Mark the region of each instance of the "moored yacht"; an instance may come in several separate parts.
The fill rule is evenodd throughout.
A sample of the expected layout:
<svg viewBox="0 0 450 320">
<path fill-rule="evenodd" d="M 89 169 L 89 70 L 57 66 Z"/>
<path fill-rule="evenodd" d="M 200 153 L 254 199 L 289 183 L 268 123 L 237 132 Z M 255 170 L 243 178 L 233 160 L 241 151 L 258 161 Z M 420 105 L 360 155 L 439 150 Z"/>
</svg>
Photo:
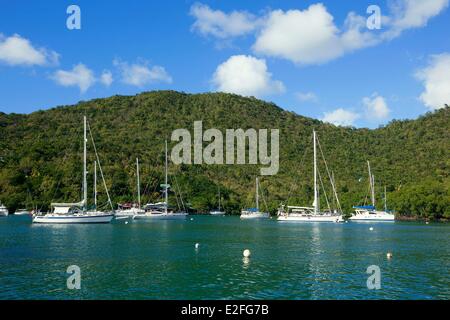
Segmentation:
<svg viewBox="0 0 450 320">
<path fill-rule="evenodd" d="M 38 215 L 34 216 L 33 221 L 35 223 L 58 224 L 73 224 L 96 223 L 109 223 L 115 215 L 109 214 L 97 211 L 84 211 L 84 203 L 83 201 L 79 203 L 52 203 L 51 206 L 53 211 L 44 215 Z"/>
<path fill-rule="evenodd" d="M 15 216 L 24 215 L 31 215 L 31 212 L 26 209 L 19 209 L 15 211 L 14 214 Z"/>
<path fill-rule="evenodd" d="M 392 213 L 384 211 L 379 211 L 373 206 L 370 205 L 366 206 L 354 206 L 355 212 L 353 216 L 349 218 L 350 221 L 359 222 L 391 222 L 395 221 L 395 215 Z"/>
<path fill-rule="evenodd" d="M 222 216 L 225 215 L 225 211 L 222 211 L 221 208 L 221 200 L 220 189 L 220 185 L 218 188 L 218 209 L 210 211 L 210 215 L 218 216 Z"/>
<path fill-rule="evenodd" d="M 369 185 L 371 194 L 371 198 L 372 204 L 370 205 L 354 206 L 355 212 L 349 219 L 350 221 L 359 222 L 391 222 L 395 221 L 395 215 L 387 209 L 387 203 L 386 186 L 384 189 L 384 210 L 377 210 L 375 204 L 375 176 L 371 172 L 370 163 L 371 162 L 367 161 L 369 176 Z"/>
<path fill-rule="evenodd" d="M 137 215 L 146 213 L 145 212 L 144 208 L 143 210 L 139 205 L 132 204 L 130 205 L 126 204 L 122 204 L 124 205 L 119 205 L 119 207 L 115 214 L 115 219 L 119 220 L 122 219 L 132 218 Z"/>
<path fill-rule="evenodd" d="M 133 219 L 142 220 L 179 220 L 186 219 L 188 213 L 184 212 L 177 212 L 174 210 L 169 209 L 168 194 L 170 187 L 168 183 L 168 161 L 167 140 L 165 143 L 165 184 L 163 185 L 165 201 L 163 203 L 159 203 L 157 206 L 153 205 L 147 205 L 144 213 L 140 213 L 133 216 Z"/>
<path fill-rule="evenodd" d="M 307 207 L 289 206 L 288 205 L 286 209 L 283 205 L 278 214 L 277 221 L 292 221 L 315 222 L 342 222 L 343 220 L 342 215 L 340 215 L 335 212 L 323 212 L 319 214 L 315 214 L 315 207 Z"/>
<path fill-rule="evenodd" d="M 3 205 L 2 205 L 0 201 L 0 216 L 8 216 L 9 212 L 7 208 Z"/>
<path fill-rule="evenodd" d="M 257 176 L 256 181 L 256 208 L 251 208 L 243 210 L 241 212 L 240 218 L 243 219 L 265 219 L 270 218 L 270 214 L 267 212 L 261 212 L 259 208 L 259 180 Z"/>
<path fill-rule="evenodd" d="M 36 213 L 33 217 L 33 223 L 50 224 L 73 224 L 96 223 L 110 223 L 114 216 L 114 213 L 108 190 L 103 175 L 98 156 L 96 152 L 96 163 L 98 162 L 103 181 L 112 211 L 104 213 L 106 212 L 97 211 L 96 206 L 96 174 L 94 179 L 95 201 L 95 210 L 90 210 L 87 205 L 87 120 L 85 115 L 84 117 L 83 162 L 83 201 L 76 203 L 51 203 L 52 212 L 45 214 Z M 94 142 L 91 134 L 92 144 Z"/>
<path fill-rule="evenodd" d="M 185 212 L 178 212 L 168 208 L 167 205 L 163 205 L 158 208 L 153 208 L 150 210 L 144 212 L 146 213 L 136 214 L 133 218 L 133 219 L 140 220 L 184 220 L 188 214 Z"/>
<path fill-rule="evenodd" d="M 314 163 L 314 198 L 313 207 L 299 206 L 283 206 L 279 209 L 277 221 L 294 222 L 342 222 L 343 220 L 342 214 L 337 210 L 332 210 L 330 209 L 321 211 L 319 205 L 320 200 L 319 195 L 318 180 L 322 182 L 321 178 L 318 179 L 317 154 L 317 139 L 316 132 L 313 130 L 313 141 Z M 340 205 L 335 187 L 334 180 L 331 176 L 328 170 L 328 166 L 326 165 L 326 170 L 329 176 L 334 197 L 335 197 L 338 209 Z"/>
<path fill-rule="evenodd" d="M 124 219 L 131 218 L 134 216 L 145 213 L 145 210 L 141 208 L 140 184 L 139 165 L 139 160 L 140 159 L 136 158 L 136 162 L 137 190 L 137 198 L 138 202 L 136 206 L 136 204 L 129 204 L 119 205 L 119 207 L 117 211 L 116 212 L 115 218 L 118 219 Z"/>
</svg>

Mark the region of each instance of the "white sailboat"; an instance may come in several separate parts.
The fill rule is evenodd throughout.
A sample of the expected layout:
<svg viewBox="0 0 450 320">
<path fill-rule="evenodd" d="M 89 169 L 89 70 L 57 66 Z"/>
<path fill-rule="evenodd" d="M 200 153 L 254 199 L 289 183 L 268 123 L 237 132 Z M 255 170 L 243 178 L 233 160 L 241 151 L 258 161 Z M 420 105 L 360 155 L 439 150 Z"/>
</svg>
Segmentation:
<svg viewBox="0 0 450 320">
<path fill-rule="evenodd" d="M 84 148 L 83 157 L 83 201 L 76 203 L 52 203 L 51 206 L 53 211 L 44 215 L 39 214 L 33 215 L 33 223 L 50 224 L 69 224 L 92 223 L 110 223 L 114 216 L 113 212 L 106 213 L 98 211 L 95 206 L 95 210 L 88 210 L 87 203 L 87 120 L 85 115 L 84 118 L 84 135 L 83 144 Z M 112 209 L 112 205 L 103 175 L 102 171 L 100 166 L 100 170 L 108 198 L 109 203 Z M 96 155 L 96 162 L 100 164 L 94 144 L 94 148 Z M 96 195 L 95 197 L 95 205 L 96 205 Z M 95 195 L 96 193 L 96 186 L 95 188 Z M 92 137 L 91 135 L 92 143 L 93 141 Z"/>
<path fill-rule="evenodd" d="M 0 218 L 1 216 L 5 217 L 9 215 L 9 211 L 8 210 L 6 206 L 5 208 L 5 206 L 1 204 L 1 201 L 0 203 Z"/>
<path fill-rule="evenodd" d="M 327 211 L 320 211 L 319 202 L 318 182 L 317 155 L 317 141 L 316 132 L 313 130 L 313 139 L 314 161 L 314 198 L 313 207 L 297 206 L 283 206 L 279 209 L 277 221 L 286 222 L 292 221 L 293 222 L 343 222 L 342 214 L 339 213 L 330 209 Z M 339 207 L 340 207 L 333 179 L 330 177 L 333 192 Z"/>
<path fill-rule="evenodd" d="M 218 216 L 222 216 L 225 215 L 225 211 L 221 211 L 221 200 L 220 189 L 220 185 L 218 188 L 218 198 L 219 196 L 218 201 L 219 201 L 218 205 L 218 209 L 216 210 L 210 211 L 210 215 Z"/>
<path fill-rule="evenodd" d="M 270 214 L 266 212 L 260 212 L 259 203 L 259 180 L 257 176 L 256 179 L 256 208 L 251 208 L 243 210 L 241 212 L 240 218 L 243 219 L 266 219 L 270 217 Z"/>
<path fill-rule="evenodd" d="M 375 201 L 375 179 L 374 175 L 372 175 L 369 161 L 367 161 L 369 176 L 369 182 L 371 197 L 372 205 L 354 206 L 355 212 L 349 219 L 350 221 L 361 222 L 390 222 L 395 221 L 395 215 L 387 210 L 387 205 L 386 186 L 384 189 L 384 211 L 376 210 Z"/>
<path fill-rule="evenodd" d="M 188 214 L 185 212 L 174 212 L 173 210 L 169 210 L 168 193 L 169 188 L 168 179 L 168 160 L 167 139 L 165 145 L 165 180 L 164 189 L 165 201 L 157 206 L 151 207 L 150 210 L 144 213 L 140 213 L 133 216 L 133 219 L 142 220 L 179 220 L 186 219 Z"/>
<path fill-rule="evenodd" d="M 21 208 L 23 209 L 16 209 L 14 213 L 15 216 L 20 216 L 31 215 L 31 211 L 25 208 Z M 30 193 L 28 189 L 28 194 L 26 203 L 26 207 L 30 206 L 29 205 L 28 202 L 29 204 Z"/>
<path fill-rule="evenodd" d="M 116 211 L 116 215 L 115 218 L 118 219 L 124 219 L 131 218 L 136 215 L 145 213 L 145 210 L 141 208 L 140 184 L 139 165 L 139 160 L 140 159 L 136 158 L 136 162 L 137 182 L 137 198 L 138 202 L 137 206 L 134 205 L 128 208 L 120 208 L 120 209 Z"/>
<path fill-rule="evenodd" d="M 24 215 L 31 215 L 31 212 L 29 210 L 25 209 L 17 209 L 14 213 L 15 216 Z"/>
</svg>

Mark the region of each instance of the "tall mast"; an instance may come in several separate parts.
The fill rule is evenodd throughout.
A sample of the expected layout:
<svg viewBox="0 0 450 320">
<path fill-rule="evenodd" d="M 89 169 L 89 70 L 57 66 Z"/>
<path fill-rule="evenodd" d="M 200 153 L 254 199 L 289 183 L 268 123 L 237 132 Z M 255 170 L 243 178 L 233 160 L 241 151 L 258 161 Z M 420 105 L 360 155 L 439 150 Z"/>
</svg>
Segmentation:
<svg viewBox="0 0 450 320">
<path fill-rule="evenodd" d="M 141 204 L 140 189 L 140 184 L 139 167 L 139 162 L 138 158 L 136 158 L 136 162 L 137 176 L 137 188 L 138 202 L 138 206 L 139 210 L 141 208 Z"/>
<path fill-rule="evenodd" d="M 95 160 L 94 165 L 94 203 L 96 209 L 97 207 L 97 163 Z"/>
<path fill-rule="evenodd" d="M 387 197 L 386 190 L 386 186 L 384 186 L 384 202 L 385 212 L 387 212 Z"/>
<path fill-rule="evenodd" d="M 374 207 L 375 205 L 376 200 L 375 197 L 375 178 L 373 174 L 372 175 L 372 202 Z"/>
<path fill-rule="evenodd" d="M 371 195 L 372 205 L 375 206 L 375 200 L 374 183 L 374 177 L 371 172 L 370 163 L 371 162 L 367 161 L 368 166 L 369 178 L 370 187 L 371 191 Z"/>
<path fill-rule="evenodd" d="M 221 205 L 221 201 L 220 190 L 220 186 L 218 186 L 218 190 L 219 200 L 219 211 L 220 213 Z"/>
<path fill-rule="evenodd" d="M 168 207 L 168 171 L 168 160 L 167 143 L 167 139 L 165 142 L 165 201 L 166 205 L 165 208 L 165 212 L 167 215 Z"/>
<path fill-rule="evenodd" d="M 259 191 L 258 193 L 259 185 L 259 181 L 257 176 L 256 179 L 256 206 L 258 213 L 259 211 Z"/>
<path fill-rule="evenodd" d="M 314 161 L 314 213 L 317 214 L 318 214 L 319 208 L 318 198 L 317 181 L 317 159 L 316 140 L 316 133 L 314 129 L 313 133 Z"/>
<path fill-rule="evenodd" d="M 84 118 L 84 136 L 83 145 L 84 149 L 83 160 L 83 210 L 86 211 L 87 203 L 87 152 L 87 120 L 85 115 Z"/>
</svg>

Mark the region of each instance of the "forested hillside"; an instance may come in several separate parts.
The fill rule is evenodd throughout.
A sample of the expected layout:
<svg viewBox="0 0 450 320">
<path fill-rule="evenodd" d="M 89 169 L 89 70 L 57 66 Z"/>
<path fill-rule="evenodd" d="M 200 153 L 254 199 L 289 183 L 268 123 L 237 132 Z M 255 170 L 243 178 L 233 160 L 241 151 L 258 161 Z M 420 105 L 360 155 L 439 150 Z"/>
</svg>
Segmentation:
<svg viewBox="0 0 450 320">
<path fill-rule="evenodd" d="M 143 202 L 158 201 L 160 186 L 163 181 L 164 159 L 164 139 L 169 138 L 174 129 L 185 128 L 193 132 L 193 121 L 202 120 L 204 129 L 217 128 L 225 133 L 225 129 L 280 128 L 280 169 L 277 175 L 261 177 L 263 208 L 267 205 L 272 212 L 283 202 L 308 206 L 312 204 L 312 130 L 317 131 L 329 168 L 333 171 L 339 197 L 344 211 L 348 213 L 353 205 L 362 204 L 368 192 L 367 160 L 369 160 L 376 180 L 377 202 L 382 208 L 384 185 L 387 189 L 388 207 L 405 216 L 429 218 L 450 218 L 450 106 L 414 120 L 393 121 L 386 126 L 375 130 L 338 127 L 286 111 L 273 104 L 254 99 L 224 93 L 188 94 L 171 91 L 146 92 L 135 96 L 115 96 L 37 112 L 28 115 L 0 114 L 0 200 L 12 211 L 17 208 L 38 206 L 46 209 L 51 201 L 78 201 L 81 196 L 82 166 L 82 118 L 84 114 L 88 116 L 107 183 L 114 202 L 134 201 L 136 192 L 135 173 L 135 158 L 139 157 L 141 164 L 141 190 Z M 170 164 L 171 185 L 191 207 L 202 213 L 217 206 L 217 187 L 221 188 L 224 208 L 236 214 L 241 208 L 254 205 L 254 179 L 262 165 L 176 165 Z M 94 163 L 94 152 L 89 145 L 89 162 Z M 99 198 L 105 203 L 105 191 L 99 187 Z M 92 187 L 92 165 L 90 165 L 89 184 Z M 330 199 L 330 190 L 325 186 L 321 197 L 327 192 Z M 173 192 L 170 201 L 176 203 Z"/>
</svg>

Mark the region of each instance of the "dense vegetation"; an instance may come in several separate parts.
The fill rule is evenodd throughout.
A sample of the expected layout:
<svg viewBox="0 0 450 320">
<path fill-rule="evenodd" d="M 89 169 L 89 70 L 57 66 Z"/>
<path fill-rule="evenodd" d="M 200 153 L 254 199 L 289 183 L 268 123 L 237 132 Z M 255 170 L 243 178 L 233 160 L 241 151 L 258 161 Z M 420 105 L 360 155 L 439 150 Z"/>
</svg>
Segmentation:
<svg viewBox="0 0 450 320">
<path fill-rule="evenodd" d="M 263 197 L 262 206 L 274 212 L 281 203 L 287 201 L 291 204 L 311 205 L 313 197 L 312 180 L 312 130 L 316 129 L 328 164 L 333 173 L 343 210 L 348 213 L 353 205 L 362 204 L 367 196 L 368 184 L 366 160 L 370 160 L 376 181 L 377 205 L 382 206 L 384 185 L 387 189 L 388 207 L 405 216 L 429 218 L 450 218 L 450 155 L 450 106 L 414 120 L 394 121 L 375 130 L 338 127 L 286 111 L 271 103 L 230 94 L 214 93 L 192 95 L 170 91 L 144 93 L 134 96 L 116 96 L 79 103 L 74 106 L 65 106 L 26 115 L 0 113 L 0 200 L 12 211 L 20 207 L 38 207 L 46 210 L 51 201 L 79 201 L 81 192 L 82 170 L 82 115 L 88 115 L 108 187 L 115 203 L 134 200 L 136 195 L 135 172 L 135 158 L 139 157 L 141 164 L 141 184 L 144 202 L 156 201 L 160 196 L 160 185 L 163 181 L 164 141 L 174 129 L 183 128 L 193 131 L 193 121 L 202 120 L 204 129 L 217 128 L 224 132 L 228 128 L 280 128 L 280 169 L 278 175 L 260 178 Z M 217 189 L 220 185 L 225 209 L 236 214 L 243 207 L 254 206 L 254 178 L 259 172 L 260 165 L 176 165 L 170 164 L 171 185 L 189 206 L 202 213 L 218 205 Z M 331 198 L 330 191 L 326 185 L 321 200 L 325 204 L 324 194 Z M 105 202 L 105 191 L 99 187 L 101 201 Z M 94 154 L 90 145 L 90 163 L 94 162 Z M 171 193 L 171 202 L 176 204 L 175 193 Z M 319 163 L 325 181 L 324 165 Z M 89 177 L 92 186 L 92 164 Z"/>
</svg>

